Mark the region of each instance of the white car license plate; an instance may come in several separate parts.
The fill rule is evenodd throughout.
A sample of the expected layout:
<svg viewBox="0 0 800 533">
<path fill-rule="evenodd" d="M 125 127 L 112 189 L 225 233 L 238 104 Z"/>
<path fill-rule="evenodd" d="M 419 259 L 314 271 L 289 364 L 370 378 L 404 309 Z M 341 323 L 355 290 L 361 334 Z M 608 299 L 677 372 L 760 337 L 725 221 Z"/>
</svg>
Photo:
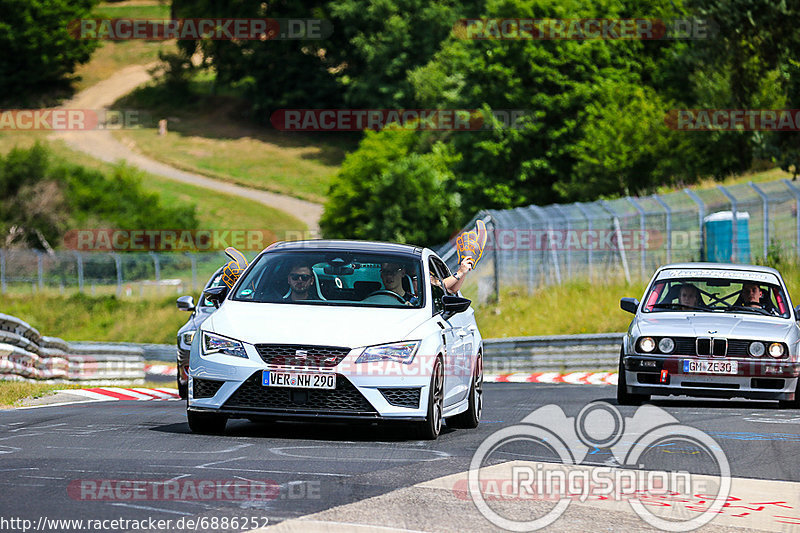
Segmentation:
<svg viewBox="0 0 800 533">
<path fill-rule="evenodd" d="M 722 374 L 737 374 L 738 370 L 738 362 L 734 361 L 721 361 L 699 360 L 683 360 L 683 373 L 699 373 Z"/>
<path fill-rule="evenodd" d="M 335 389 L 336 381 L 336 375 L 332 373 L 307 373 L 285 372 L 278 372 L 265 369 L 262 373 L 262 386 L 298 388 L 323 389 Z"/>
</svg>

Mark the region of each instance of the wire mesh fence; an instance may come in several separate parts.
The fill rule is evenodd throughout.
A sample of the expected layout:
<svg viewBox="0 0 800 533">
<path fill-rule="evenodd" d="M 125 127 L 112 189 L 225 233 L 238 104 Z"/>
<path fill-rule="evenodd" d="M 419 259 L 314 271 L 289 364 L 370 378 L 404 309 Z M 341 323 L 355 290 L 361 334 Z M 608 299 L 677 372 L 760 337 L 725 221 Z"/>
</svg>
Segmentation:
<svg viewBox="0 0 800 533">
<path fill-rule="evenodd" d="M 628 280 L 647 279 L 661 264 L 702 261 L 733 263 L 767 262 L 771 255 L 787 258 L 800 258 L 800 185 L 786 179 L 770 182 L 748 183 L 697 190 L 686 189 L 667 194 L 580 203 L 522 207 L 508 210 L 485 210 L 479 214 L 464 227 L 471 230 L 478 219 L 482 219 L 490 230 L 487 245 L 474 277 L 478 282 L 479 299 L 487 298 L 490 292 L 498 297 L 501 285 L 532 288 L 576 278 L 623 276 Z M 453 240 L 438 250 L 451 268 L 456 268 L 457 254 Z"/>
</svg>

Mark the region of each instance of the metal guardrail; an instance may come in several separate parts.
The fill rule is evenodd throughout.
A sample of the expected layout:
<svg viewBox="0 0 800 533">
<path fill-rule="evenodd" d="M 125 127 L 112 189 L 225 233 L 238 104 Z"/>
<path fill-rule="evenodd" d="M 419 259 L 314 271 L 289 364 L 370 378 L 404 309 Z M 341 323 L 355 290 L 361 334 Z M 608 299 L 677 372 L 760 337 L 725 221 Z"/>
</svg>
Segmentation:
<svg viewBox="0 0 800 533">
<path fill-rule="evenodd" d="M 484 367 L 486 373 L 496 373 L 552 371 L 609 370 L 616 369 L 618 362 L 620 346 L 625 333 L 593 334 L 519 337 L 496 339 L 484 339 Z M 163 361 L 173 363 L 176 357 L 176 345 L 169 344 L 105 343 L 101 345 L 124 348 L 129 347 L 137 347 L 143 350 L 145 359 Z M 72 346 L 100 346 L 100 343 L 71 343 Z"/>
<path fill-rule="evenodd" d="M 619 359 L 620 346 L 625 333 L 594 334 L 520 337 L 497 339 L 484 339 L 484 372 L 498 374 L 516 372 L 558 371 L 563 372 L 570 371 L 609 370 L 616 369 Z"/>
<path fill-rule="evenodd" d="M 37 330 L 18 318 L 0 313 L 0 380 L 42 380 L 75 381 L 93 383 L 118 382 L 122 380 L 128 383 L 143 383 L 145 375 L 143 349 L 133 346 L 122 347 L 105 344 L 94 345 L 73 344 L 54 337 L 43 337 Z"/>
</svg>

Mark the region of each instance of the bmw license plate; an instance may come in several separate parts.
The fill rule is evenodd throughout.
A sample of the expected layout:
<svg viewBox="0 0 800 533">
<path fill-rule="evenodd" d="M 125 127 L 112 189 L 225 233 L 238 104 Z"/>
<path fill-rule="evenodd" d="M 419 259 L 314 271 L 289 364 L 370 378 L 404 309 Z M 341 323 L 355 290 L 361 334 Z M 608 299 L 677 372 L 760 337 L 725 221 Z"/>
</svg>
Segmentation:
<svg viewBox="0 0 800 533">
<path fill-rule="evenodd" d="M 698 373 L 721 374 L 737 374 L 738 370 L 738 363 L 735 361 L 721 361 L 699 360 L 683 360 L 683 373 Z"/>
<path fill-rule="evenodd" d="M 316 389 L 335 389 L 336 381 L 336 375 L 332 373 L 311 373 L 279 372 L 265 369 L 262 373 L 262 386 L 295 388 Z"/>
</svg>

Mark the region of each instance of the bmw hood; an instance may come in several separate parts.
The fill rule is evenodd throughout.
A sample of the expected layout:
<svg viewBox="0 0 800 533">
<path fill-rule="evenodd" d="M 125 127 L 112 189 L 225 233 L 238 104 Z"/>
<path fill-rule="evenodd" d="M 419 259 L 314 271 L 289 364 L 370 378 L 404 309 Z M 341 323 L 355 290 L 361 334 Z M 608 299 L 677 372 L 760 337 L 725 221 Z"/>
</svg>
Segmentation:
<svg viewBox="0 0 800 533">
<path fill-rule="evenodd" d="M 430 318 L 430 311 L 425 309 L 402 309 L 292 304 L 276 304 L 240 302 L 227 300 L 206 322 L 201 329 L 213 332 L 251 344 L 265 343 L 340 346 L 353 348 L 403 340 L 416 328 Z"/>
<path fill-rule="evenodd" d="M 641 335 L 664 336 L 696 336 L 772 340 L 781 340 L 786 338 L 795 326 L 790 320 L 760 316 L 745 317 L 741 315 L 703 314 L 683 314 L 679 316 L 669 313 L 658 313 L 657 316 L 640 317 L 636 324 Z"/>
</svg>

